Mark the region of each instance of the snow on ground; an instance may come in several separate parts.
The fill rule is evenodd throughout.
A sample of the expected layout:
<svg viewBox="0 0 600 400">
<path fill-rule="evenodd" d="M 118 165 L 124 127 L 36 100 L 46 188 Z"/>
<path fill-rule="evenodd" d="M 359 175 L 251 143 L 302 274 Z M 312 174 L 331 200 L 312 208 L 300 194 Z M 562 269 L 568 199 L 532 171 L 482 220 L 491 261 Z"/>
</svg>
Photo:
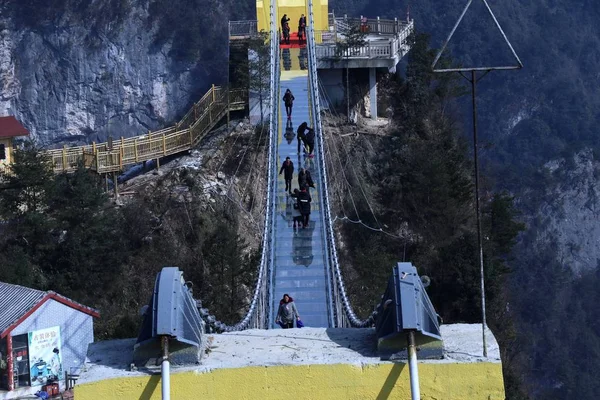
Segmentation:
<svg viewBox="0 0 600 400">
<path fill-rule="evenodd" d="M 207 335 L 209 351 L 200 364 L 181 367 L 173 366 L 172 371 L 196 371 L 201 373 L 223 368 L 241 368 L 251 366 L 295 365 L 310 364 L 350 364 L 360 366 L 367 364 L 384 363 L 391 362 L 380 360 L 376 347 L 377 342 L 374 329 L 351 329 L 302 328 L 286 330 L 250 330 L 239 332 Z M 135 371 L 129 371 L 132 361 L 135 339 L 124 339 L 92 343 L 88 352 L 88 361 L 81 375 L 80 383 L 88 382 L 119 377 L 143 375 L 159 371 L 157 369 L 142 369 Z M 444 340 L 444 360 L 420 360 L 427 363 L 470 362 L 500 362 L 498 345 L 492 333 L 488 330 L 486 336 L 488 347 L 488 359 L 482 357 L 482 330 L 479 324 L 442 325 L 442 336 Z"/>
</svg>

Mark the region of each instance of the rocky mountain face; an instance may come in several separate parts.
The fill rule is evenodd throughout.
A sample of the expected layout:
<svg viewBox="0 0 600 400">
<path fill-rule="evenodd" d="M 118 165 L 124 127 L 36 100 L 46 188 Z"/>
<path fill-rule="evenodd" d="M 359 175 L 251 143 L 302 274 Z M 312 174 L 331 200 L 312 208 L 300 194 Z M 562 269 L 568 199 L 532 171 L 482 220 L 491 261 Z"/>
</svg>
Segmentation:
<svg viewBox="0 0 600 400">
<path fill-rule="evenodd" d="M 557 259 L 578 276 L 590 269 L 596 268 L 600 255 L 600 246 L 597 241 L 600 236 L 600 227 L 598 223 L 600 216 L 600 184 L 597 179 L 600 174 L 600 166 L 591 149 L 587 149 L 575 154 L 572 160 L 561 159 L 550 161 L 544 166 L 545 172 L 555 176 L 560 183 L 548 188 L 545 198 L 535 214 L 527 216 L 529 226 L 537 228 L 537 236 L 536 240 L 542 243 L 553 242 L 555 246 Z"/>
<path fill-rule="evenodd" d="M 204 53 L 202 48 L 197 49 L 196 57 L 178 58 L 173 52 L 176 36 L 164 36 L 161 31 L 162 15 L 153 15 L 155 2 L 144 0 L 133 0 L 126 2 L 96 0 L 77 7 L 67 2 L 64 9 L 50 10 L 41 15 L 22 15 L 27 3 L 1 6 L 0 17 L 0 115 L 15 115 L 44 146 L 59 142 L 87 142 L 104 140 L 110 135 L 115 137 L 136 135 L 174 121 L 213 84 L 225 81 L 225 71 L 205 67 L 206 61 L 223 62 L 226 56 L 225 50 L 216 55 Z M 217 45 L 227 45 L 226 29 L 228 18 L 216 18 L 213 28 L 223 35 Z M 119 14 L 106 21 L 108 10 Z M 28 11 L 43 13 L 37 7 Z M 88 7 L 86 13 L 81 12 L 82 7 Z M 116 3 L 125 4 L 118 9 Z"/>
</svg>

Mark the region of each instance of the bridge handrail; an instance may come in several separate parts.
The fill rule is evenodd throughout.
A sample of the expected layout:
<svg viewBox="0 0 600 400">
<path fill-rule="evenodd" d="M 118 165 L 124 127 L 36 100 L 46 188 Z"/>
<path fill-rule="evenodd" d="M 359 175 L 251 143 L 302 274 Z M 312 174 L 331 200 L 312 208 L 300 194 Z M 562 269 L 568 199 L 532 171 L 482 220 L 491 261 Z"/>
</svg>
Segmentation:
<svg viewBox="0 0 600 400">
<path fill-rule="evenodd" d="M 322 134 L 320 114 L 320 101 L 318 88 L 317 65 L 315 54 L 315 42 L 314 21 L 313 4 L 312 0 L 308 0 L 308 17 L 309 21 L 308 25 L 307 36 L 309 84 L 309 96 L 312 121 L 312 125 L 319 140 L 319 144 L 316 148 L 316 160 L 319 165 L 322 178 L 319 183 L 320 188 L 318 191 L 321 206 L 328 205 L 327 180 L 323 155 L 320 149 L 322 149 Z M 325 256 L 325 265 L 327 276 L 327 294 L 329 313 L 329 325 L 334 326 L 339 325 L 338 321 L 342 313 L 335 306 L 340 304 L 334 300 L 338 291 L 335 285 L 330 256 Z M 321 227 L 323 237 L 326 238 L 323 242 L 324 254 L 328 255 L 331 251 L 331 242 L 327 241 L 327 227 L 325 222 Z M 327 213 L 325 212 L 325 221 L 327 221 Z"/>
<path fill-rule="evenodd" d="M 271 303 L 271 298 L 273 294 L 270 290 L 272 278 L 273 264 L 271 248 L 274 243 L 273 239 L 274 229 L 272 229 L 276 209 L 275 205 L 277 197 L 273 195 L 273 188 L 275 177 L 276 159 L 277 155 L 276 148 L 278 141 L 278 127 L 279 75 L 279 35 L 277 31 L 276 10 L 276 0 L 271 0 L 271 8 L 270 55 L 271 62 L 270 69 L 270 103 L 271 111 L 270 115 L 268 165 L 268 179 L 267 198 L 262 241 L 262 251 L 259 271 L 249 310 L 242 320 L 234 325 L 228 325 L 216 320 L 215 316 L 209 316 L 207 323 L 214 329 L 227 332 L 244 330 L 250 328 L 256 328 L 267 329 L 270 323 L 268 316 Z"/>
<path fill-rule="evenodd" d="M 317 156 L 322 178 L 320 190 L 321 202 L 325 219 L 324 232 L 327 244 L 326 251 L 328 260 L 330 277 L 329 281 L 330 295 L 335 300 L 333 306 L 336 310 L 335 321 L 337 327 L 348 325 L 355 327 L 365 327 L 373 324 L 373 315 L 364 320 L 359 319 L 354 312 L 347 295 L 342 274 L 339 265 L 332 222 L 329 198 L 327 172 L 325 164 L 324 141 L 320 109 L 320 102 L 317 71 L 317 54 L 313 26 L 312 0 L 309 0 L 309 18 L 307 42 L 309 61 L 309 72 L 311 96 L 313 102 L 311 103 L 314 127 L 318 141 L 316 148 Z"/>
</svg>

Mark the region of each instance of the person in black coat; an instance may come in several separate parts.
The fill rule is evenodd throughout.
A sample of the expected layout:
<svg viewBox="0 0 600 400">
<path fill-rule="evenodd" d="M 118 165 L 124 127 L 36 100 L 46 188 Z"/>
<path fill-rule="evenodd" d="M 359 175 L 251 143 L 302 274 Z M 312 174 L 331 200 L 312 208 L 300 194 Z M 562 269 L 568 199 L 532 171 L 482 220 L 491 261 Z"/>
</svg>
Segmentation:
<svg viewBox="0 0 600 400">
<path fill-rule="evenodd" d="M 311 197 L 308 192 L 306 187 L 302 188 L 298 196 L 298 207 L 302 217 L 303 228 L 307 228 L 309 224 L 309 220 L 311 209 L 310 202 L 311 204 Z"/>
<path fill-rule="evenodd" d="M 300 168 L 300 170 L 298 174 L 298 185 L 301 189 L 304 188 L 313 187 L 314 189 L 314 183 L 311 176 L 310 172 L 304 168 Z"/>
<path fill-rule="evenodd" d="M 285 93 L 283 99 L 283 100 L 285 104 L 286 112 L 289 121 L 290 118 L 291 120 L 292 109 L 295 98 L 292 93 L 290 89 L 288 88 Z"/>
<path fill-rule="evenodd" d="M 281 25 L 282 31 L 284 30 L 285 26 L 290 20 L 291 19 L 287 17 L 287 13 L 286 15 L 285 13 L 281 19 Z"/>
<path fill-rule="evenodd" d="M 315 134 L 314 129 L 310 128 L 308 128 L 308 133 L 306 133 L 304 141 L 306 144 L 308 148 L 309 157 L 312 157 L 315 144 Z"/>
<path fill-rule="evenodd" d="M 300 154 L 300 152 L 301 144 L 306 145 L 306 135 L 305 133 L 307 129 L 311 129 L 308 126 L 307 122 L 302 122 L 299 126 L 297 130 L 298 148 L 297 153 Z"/>
<path fill-rule="evenodd" d="M 301 41 L 305 40 L 306 36 L 305 34 L 306 28 L 306 18 L 303 13 L 299 19 L 298 32 L 298 37 L 300 41 Z"/>
<path fill-rule="evenodd" d="M 293 162 L 291 161 L 290 157 L 286 157 L 286 159 L 283 163 L 281 168 L 279 172 L 280 176 L 283 172 L 286 186 L 285 190 L 290 194 L 292 194 L 292 183 L 294 168 Z"/>
</svg>

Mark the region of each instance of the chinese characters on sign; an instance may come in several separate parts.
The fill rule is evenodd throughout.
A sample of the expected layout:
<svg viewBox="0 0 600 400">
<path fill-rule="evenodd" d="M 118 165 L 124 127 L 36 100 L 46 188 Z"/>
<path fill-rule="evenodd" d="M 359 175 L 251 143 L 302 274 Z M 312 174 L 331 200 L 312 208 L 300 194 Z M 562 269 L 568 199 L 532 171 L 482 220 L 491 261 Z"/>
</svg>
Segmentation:
<svg viewBox="0 0 600 400">
<path fill-rule="evenodd" d="M 50 380 L 58 380 L 62 375 L 61 348 L 60 326 L 34 331 L 28 333 L 29 357 L 30 368 L 31 386 L 38 386 L 46 384 Z"/>
</svg>

